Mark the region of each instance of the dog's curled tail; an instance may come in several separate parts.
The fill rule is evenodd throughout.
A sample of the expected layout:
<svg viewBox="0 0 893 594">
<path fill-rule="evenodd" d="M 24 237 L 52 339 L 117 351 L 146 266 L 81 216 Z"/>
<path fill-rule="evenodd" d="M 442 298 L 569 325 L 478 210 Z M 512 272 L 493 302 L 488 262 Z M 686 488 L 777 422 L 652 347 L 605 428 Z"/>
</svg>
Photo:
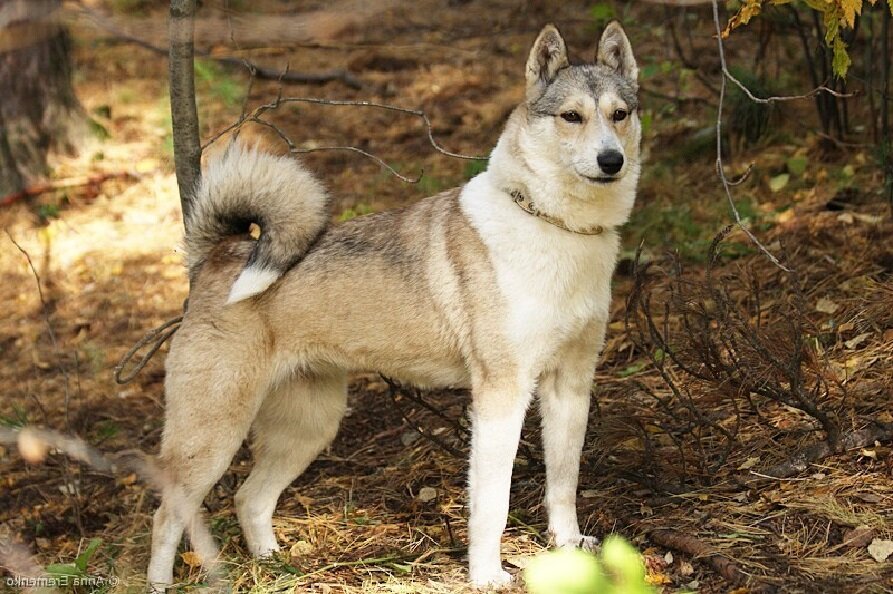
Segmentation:
<svg viewBox="0 0 893 594">
<path fill-rule="evenodd" d="M 193 279 L 213 248 L 225 237 L 247 233 L 251 223 L 258 224 L 261 233 L 241 273 L 232 286 L 227 303 L 234 303 L 263 292 L 302 257 L 326 226 L 328 215 L 328 197 L 323 185 L 294 158 L 275 156 L 236 142 L 221 155 L 210 160 L 195 194 L 191 212 L 187 219 L 185 240 L 189 273 Z"/>
</svg>

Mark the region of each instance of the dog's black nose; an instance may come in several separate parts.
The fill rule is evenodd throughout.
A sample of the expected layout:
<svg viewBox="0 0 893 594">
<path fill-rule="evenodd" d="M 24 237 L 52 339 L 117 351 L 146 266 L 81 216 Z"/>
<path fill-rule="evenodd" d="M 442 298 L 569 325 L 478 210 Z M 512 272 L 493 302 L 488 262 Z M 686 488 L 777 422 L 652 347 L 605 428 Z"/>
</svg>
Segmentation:
<svg viewBox="0 0 893 594">
<path fill-rule="evenodd" d="M 604 173 L 611 175 L 618 173 L 623 166 L 624 160 L 623 154 L 616 150 L 607 150 L 598 154 L 597 159 L 597 163 Z"/>
</svg>

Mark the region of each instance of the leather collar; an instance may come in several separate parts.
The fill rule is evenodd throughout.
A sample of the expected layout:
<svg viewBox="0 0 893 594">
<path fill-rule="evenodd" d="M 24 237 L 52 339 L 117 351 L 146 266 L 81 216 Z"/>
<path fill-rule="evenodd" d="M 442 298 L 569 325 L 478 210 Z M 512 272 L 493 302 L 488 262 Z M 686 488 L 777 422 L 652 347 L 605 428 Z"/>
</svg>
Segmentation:
<svg viewBox="0 0 893 594">
<path fill-rule="evenodd" d="M 584 235 L 599 235 L 604 233 L 605 229 L 602 225 L 596 225 L 586 228 L 576 229 L 569 227 L 560 219 L 544 213 L 538 210 L 531 199 L 524 195 L 521 191 L 516 189 L 510 190 L 504 190 L 509 193 L 515 204 L 524 211 L 552 225 L 569 232 Z"/>
</svg>

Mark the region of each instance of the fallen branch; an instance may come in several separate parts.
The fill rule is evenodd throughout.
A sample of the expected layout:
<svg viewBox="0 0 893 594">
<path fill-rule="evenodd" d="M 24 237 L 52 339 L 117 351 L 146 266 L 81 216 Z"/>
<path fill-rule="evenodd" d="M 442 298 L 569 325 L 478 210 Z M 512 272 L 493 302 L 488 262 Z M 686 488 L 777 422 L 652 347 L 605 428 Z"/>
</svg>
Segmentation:
<svg viewBox="0 0 893 594">
<path fill-rule="evenodd" d="M 842 435 L 838 441 L 839 447 L 836 452 L 827 441 L 818 442 L 798 452 L 788 460 L 759 472 L 750 472 L 756 477 L 770 479 L 785 479 L 807 470 L 810 465 L 841 451 L 871 446 L 876 441 L 893 441 L 893 423 L 878 423 L 860 430 L 853 430 Z"/>
<path fill-rule="evenodd" d="M 136 177 L 130 172 L 111 172 L 49 181 L 39 182 L 20 191 L 12 193 L 0 198 L 0 207 L 10 205 L 18 201 L 60 189 L 88 186 L 94 187 L 100 185 L 109 180 L 116 179 L 132 179 Z"/>
<path fill-rule="evenodd" d="M 659 529 L 649 533 L 649 539 L 657 545 L 678 551 L 707 562 L 716 572 L 733 586 L 745 585 L 749 578 L 739 567 L 735 561 L 715 551 L 711 546 L 695 537 L 668 529 Z M 765 593 L 774 592 L 775 588 L 769 584 L 761 583 L 750 587 L 748 591 Z"/>
</svg>

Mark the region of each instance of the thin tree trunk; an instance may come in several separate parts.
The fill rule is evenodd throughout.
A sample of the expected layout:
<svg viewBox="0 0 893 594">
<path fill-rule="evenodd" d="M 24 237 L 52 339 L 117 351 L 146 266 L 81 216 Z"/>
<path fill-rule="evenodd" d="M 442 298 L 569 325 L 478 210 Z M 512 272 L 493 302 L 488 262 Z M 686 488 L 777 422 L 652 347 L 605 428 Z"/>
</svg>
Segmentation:
<svg viewBox="0 0 893 594">
<path fill-rule="evenodd" d="M 193 195 L 201 176 L 201 150 L 194 84 L 194 18 L 196 7 L 196 0 L 171 0 L 170 11 L 170 91 L 175 167 L 183 217 L 185 224 L 191 211 Z"/>
</svg>

